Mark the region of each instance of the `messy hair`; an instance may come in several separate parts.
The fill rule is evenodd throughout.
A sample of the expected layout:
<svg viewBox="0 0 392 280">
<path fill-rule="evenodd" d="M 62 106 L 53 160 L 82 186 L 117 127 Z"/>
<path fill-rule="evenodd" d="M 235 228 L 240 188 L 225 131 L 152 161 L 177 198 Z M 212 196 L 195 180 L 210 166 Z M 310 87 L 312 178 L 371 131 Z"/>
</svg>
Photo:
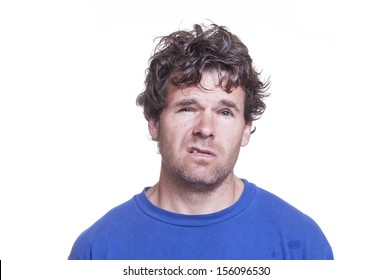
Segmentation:
<svg viewBox="0 0 392 280">
<path fill-rule="evenodd" d="M 219 84 L 228 94 L 235 88 L 239 86 L 246 92 L 245 99 L 244 118 L 246 122 L 258 119 L 264 111 L 266 106 L 262 99 L 268 95 L 269 79 L 264 82 L 260 80 L 260 72 L 256 71 L 247 48 L 238 37 L 230 32 L 227 27 L 212 24 L 208 26 L 200 25 L 194 25 L 194 29 L 190 31 L 176 31 L 167 36 L 161 37 L 149 62 L 149 66 L 146 70 L 145 90 L 137 96 L 137 105 L 143 107 L 145 119 L 153 118 L 157 120 L 166 104 L 167 88 L 170 82 L 176 86 L 184 88 L 199 85 L 203 74 L 208 71 L 216 71 L 220 78 Z"/>
</svg>

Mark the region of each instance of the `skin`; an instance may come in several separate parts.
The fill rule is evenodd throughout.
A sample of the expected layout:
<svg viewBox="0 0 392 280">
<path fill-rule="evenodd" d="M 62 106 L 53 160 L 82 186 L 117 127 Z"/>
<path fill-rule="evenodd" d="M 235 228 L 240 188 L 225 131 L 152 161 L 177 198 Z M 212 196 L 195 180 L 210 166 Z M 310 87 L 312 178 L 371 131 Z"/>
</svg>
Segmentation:
<svg viewBox="0 0 392 280">
<path fill-rule="evenodd" d="M 147 190 L 146 195 L 153 204 L 161 208 L 172 212 L 184 214 L 206 214 L 216 212 L 226 208 L 235 203 L 243 192 L 244 182 L 234 175 L 233 170 L 239 154 L 240 148 L 246 146 L 250 139 L 252 122 L 245 122 L 244 115 L 244 105 L 245 93 L 241 87 L 234 88 L 231 93 L 225 92 L 219 85 L 219 78 L 217 72 L 205 72 L 199 86 L 182 89 L 173 85 L 169 85 L 167 95 L 167 105 L 163 110 L 158 120 L 150 118 L 148 122 L 149 130 L 153 140 L 157 141 L 162 158 L 161 171 L 159 181 L 151 188 Z"/>
</svg>

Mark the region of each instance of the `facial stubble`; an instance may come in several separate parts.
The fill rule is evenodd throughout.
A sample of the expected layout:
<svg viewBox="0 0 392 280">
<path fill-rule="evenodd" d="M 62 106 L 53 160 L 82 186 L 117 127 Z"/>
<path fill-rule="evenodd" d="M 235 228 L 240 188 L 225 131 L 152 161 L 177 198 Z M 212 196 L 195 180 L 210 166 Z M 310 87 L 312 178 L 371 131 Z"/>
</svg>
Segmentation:
<svg viewBox="0 0 392 280">
<path fill-rule="evenodd" d="M 227 155 L 220 149 L 215 163 L 211 162 L 197 162 L 184 152 L 183 156 L 178 158 L 174 156 L 175 154 L 171 145 L 165 141 L 160 141 L 158 144 L 161 156 L 162 156 L 162 170 L 172 183 L 182 187 L 187 191 L 197 193 L 208 193 L 214 191 L 233 175 L 233 170 L 239 154 L 240 147 L 240 143 L 237 143 L 236 148 L 230 155 Z M 201 172 L 203 168 L 205 168 L 205 172 Z"/>
</svg>

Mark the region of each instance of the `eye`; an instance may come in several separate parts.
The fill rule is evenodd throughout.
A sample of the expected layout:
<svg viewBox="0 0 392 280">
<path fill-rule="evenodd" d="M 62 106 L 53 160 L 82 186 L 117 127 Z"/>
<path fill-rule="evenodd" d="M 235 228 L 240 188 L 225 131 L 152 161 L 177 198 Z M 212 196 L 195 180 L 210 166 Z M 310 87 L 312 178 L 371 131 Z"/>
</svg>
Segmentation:
<svg viewBox="0 0 392 280">
<path fill-rule="evenodd" d="M 222 110 L 220 113 L 221 115 L 226 116 L 233 116 L 233 113 L 229 110 Z"/>
<path fill-rule="evenodd" d="M 186 107 L 182 108 L 178 111 L 181 112 L 193 112 L 194 110 L 194 109 L 189 107 Z"/>
</svg>

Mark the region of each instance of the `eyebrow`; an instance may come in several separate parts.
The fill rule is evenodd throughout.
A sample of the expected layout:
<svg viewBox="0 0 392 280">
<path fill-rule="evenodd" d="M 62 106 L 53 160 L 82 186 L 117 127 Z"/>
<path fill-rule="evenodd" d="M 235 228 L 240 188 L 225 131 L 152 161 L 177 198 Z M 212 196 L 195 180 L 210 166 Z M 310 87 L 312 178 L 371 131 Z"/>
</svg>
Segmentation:
<svg viewBox="0 0 392 280">
<path fill-rule="evenodd" d="M 186 98 L 188 99 L 183 99 L 179 101 L 178 101 L 173 105 L 176 107 L 180 107 L 187 106 L 191 105 L 198 104 L 198 101 L 196 99 L 192 98 Z"/>
<path fill-rule="evenodd" d="M 239 108 L 235 102 L 228 100 L 223 99 L 221 100 L 220 100 L 219 104 L 223 105 L 227 107 L 232 108 L 237 111 L 239 111 Z"/>
<path fill-rule="evenodd" d="M 188 98 L 175 102 L 174 106 L 177 107 L 181 107 L 193 105 L 199 105 L 199 103 L 196 99 L 192 98 Z M 222 98 L 219 102 L 219 104 L 229 108 L 233 108 L 234 110 L 239 111 L 239 109 L 238 105 L 234 102 L 229 100 L 223 99 Z"/>
</svg>

